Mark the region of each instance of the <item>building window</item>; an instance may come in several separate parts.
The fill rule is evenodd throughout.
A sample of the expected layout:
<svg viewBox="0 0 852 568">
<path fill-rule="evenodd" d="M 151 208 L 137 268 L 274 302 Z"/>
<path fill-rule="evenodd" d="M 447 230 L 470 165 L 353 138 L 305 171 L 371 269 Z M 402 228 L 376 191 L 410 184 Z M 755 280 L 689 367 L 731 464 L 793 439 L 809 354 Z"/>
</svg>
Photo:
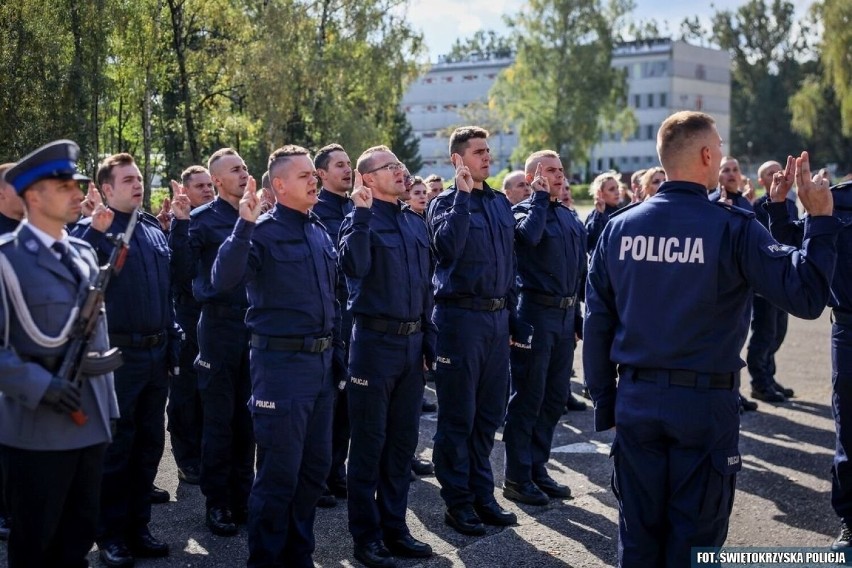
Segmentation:
<svg viewBox="0 0 852 568">
<path fill-rule="evenodd" d="M 453 111 L 457 109 L 457 105 L 455 104 L 444 104 L 443 106 L 443 110 L 446 111 Z"/>
<path fill-rule="evenodd" d="M 429 131 L 431 132 L 426 132 L 422 133 L 421 137 L 424 138 L 434 138 L 437 136 L 437 132 L 433 131 Z"/>
<path fill-rule="evenodd" d="M 696 67 L 695 74 L 695 78 L 699 80 L 705 80 L 706 78 L 706 69 L 704 65 L 700 64 L 699 63 Z"/>
<path fill-rule="evenodd" d="M 424 83 L 422 84 L 432 84 L 434 80 L 434 78 L 432 77 L 425 77 L 422 82 Z"/>
<path fill-rule="evenodd" d="M 448 83 L 449 83 L 453 82 L 454 78 L 452 75 L 450 75 L 442 77 L 443 82 Z"/>
<path fill-rule="evenodd" d="M 633 95 L 634 108 L 638 109 L 641 108 L 641 95 L 637 94 Z"/>
<path fill-rule="evenodd" d="M 653 140 L 655 136 L 654 129 L 654 124 L 650 124 L 645 126 L 646 132 L 645 131 L 646 137 L 646 139 L 651 140 Z"/>
<path fill-rule="evenodd" d="M 468 75 L 464 75 L 462 78 L 463 81 L 466 82 L 474 81 L 478 79 L 478 75 L 474 74 L 470 74 Z"/>
<path fill-rule="evenodd" d="M 664 92 L 659 94 L 659 99 L 661 108 L 662 107 L 667 107 L 667 93 Z"/>
<path fill-rule="evenodd" d="M 636 156 L 632 157 L 632 162 L 634 165 L 638 165 L 640 162 L 640 157 Z"/>
<path fill-rule="evenodd" d="M 647 96 L 648 108 L 653 108 L 654 106 L 654 94 L 650 92 Z"/>
</svg>

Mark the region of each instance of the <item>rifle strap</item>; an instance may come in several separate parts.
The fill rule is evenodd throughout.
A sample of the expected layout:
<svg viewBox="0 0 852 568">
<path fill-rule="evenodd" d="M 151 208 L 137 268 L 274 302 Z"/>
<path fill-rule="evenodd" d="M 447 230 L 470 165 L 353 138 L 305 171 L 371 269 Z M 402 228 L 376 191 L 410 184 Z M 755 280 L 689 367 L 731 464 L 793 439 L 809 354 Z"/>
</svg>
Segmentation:
<svg viewBox="0 0 852 568">
<path fill-rule="evenodd" d="M 2 296 L 5 321 L 4 340 L 4 346 L 8 346 L 9 322 L 9 312 L 6 291 L 23 330 L 34 343 L 44 348 L 56 348 L 65 344 L 79 314 L 79 307 L 75 305 L 70 312 L 68 320 L 60 331 L 58 335 L 54 336 L 47 335 L 40 330 L 34 321 L 22 293 L 19 280 L 9 260 L 0 252 L 0 287 L 4 288 Z"/>
</svg>

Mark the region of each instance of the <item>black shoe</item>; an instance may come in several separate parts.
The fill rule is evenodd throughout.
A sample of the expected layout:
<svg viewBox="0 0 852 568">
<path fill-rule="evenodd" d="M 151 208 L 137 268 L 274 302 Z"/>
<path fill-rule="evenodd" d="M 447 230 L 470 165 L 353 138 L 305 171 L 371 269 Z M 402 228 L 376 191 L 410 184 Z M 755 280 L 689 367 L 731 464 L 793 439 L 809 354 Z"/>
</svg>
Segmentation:
<svg viewBox="0 0 852 568">
<path fill-rule="evenodd" d="M 479 518 L 471 505 L 468 504 L 455 507 L 448 508 L 445 514 L 445 523 L 457 531 L 462 534 L 473 536 L 480 536 L 485 534 L 486 530 L 482 520 Z"/>
<path fill-rule="evenodd" d="M 498 526 L 510 526 L 517 523 L 517 518 L 515 514 L 509 511 L 503 510 L 495 500 L 488 503 L 474 505 L 474 510 L 484 524 Z"/>
<path fill-rule="evenodd" d="M 198 467 L 194 466 L 188 466 L 181 468 L 179 466 L 177 471 L 179 480 L 192 485 L 198 485 L 200 482 L 200 472 Z"/>
<path fill-rule="evenodd" d="M 582 411 L 587 410 L 587 404 L 574 396 L 573 393 L 569 393 L 569 397 L 566 404 L 566 410 L 571 411 Z"/>
<path fill-rule="evenodd" d="M 147 558 L 164 557 L 169 555 L 169 548 L 168 544 L 152 536 L 147 526 L 138 533 L 128 540 L 128 547 L 134 557 Z"/>
<path fill-rule="evenodd" d="M 547 476 L 537 479 L 533 482 L 540 490 L 551 498 L 564 499 L 570 499 L 572 495 L 570 488 L 566 485 L 561 484 L 557 482 L 549 476 Z"/>
<path fill-rule="evenodd" d="M 330 491 L 332 495 L 334 495 L 336 499 L 343 500 L 348 498 L 348 492 L 345 480 L 341 483 L 332 484 L 328 486 L 328 491 Z"/>
<path fill-rule="evenodd" d="M 10 518 L 5 515 L 0 514 L 0 540 L 8 540 L 10 532 Z"/>
<path fill-rule="evenodd" d="M 782 393 L 785 397 L 790 398 L 794 397 L 795 393 L 793 389 L 787 388 L 781 385 L 773 379 L 772 384 L 776 390 Z"/>
<path fill-rule="evenodd" d="M 381 540 L 377 540 L 363 545 L 355 545 L 354 550 L 354 558 L 369 568 L 392 568 L 397 565 L 391 556 L 390 551 L 386 548 Z"/>
<path fill-rule="evenodd" d="M 845 522 L 841 522 L 841 526 L 840 533 L 831 546 L 831 550 L 834 551 L 847 548 L 852 547 L 852 528 Z"/>
<path fill-rule="evenodd" d="M 170 495 L 167 491 L 160 488 L 152 484 L 150 492 L 150 499 L 152 504 L 162 504 L 170 502 Z"/>
<path fill-rule="evenodd" d="M 437 411 L 438 407 L 436 403 L 428 401 L 427 399 L 423 398 L 421 408 L 422 412 L 427 412 L 429 413 Z"/>
<path fill-rule="evenodd" d="M 507 479 L 504 483 L 503 496 L 510 500 L 521 503 L 539 506 L 549 504 L 549 497 L 532 482 L 514 482 Z"/>
<path fill-rule="evenodd" d="M 431 546 L 426 543 L 414 539 L 409 533 L 396 539 L 386 541 L 386 546 L 394 556 L 409 558 L 427 558 L 432 556 L 433 552 Z"/>
<path fill-rule="evenodd" d="M 758 407 L 758 404 L 745 398 L 741 395 L 739 395 L 739 399 L 741 412 L 748 411 L 756 411 Z"/>
<path fill-rule="evenodd" d="M 130 567 L 134 565 L 135 561 L 128 548 L 123 542 L 118 541 L 105 544 L 103 546 L 99 545 L 99 557 L 102 563 L 111 568 L 118 567 Z"/>
<path fill-rule="evenodd" d="M 411 462 L 411 468 L 412 472 L 419 476 L 423 476 L 430 475 L 434 474 L 434 466 L 432 462 L 428 460 L 423 459 L 413 458 Z"/>
<path fill-rule="evenodd" d="M 206 517 L 206 524 L 213 534 L 219 536 L 232 536 L 237 534 L 238 530 L 237 526 L 234 522 L 230 510 L 224 507 L 212 507 L 207 510 Z"/>
<path fill-rule="evenodd" d="M 777 390 L 771 385 L 761 389 L 753 388 L 751 392 L 751 396 L 752 398 L 766 402 L 780 403 L 786 401 L 784 394 Z"/>
<path fill-rule="evenodd" d="M 231 508 L 231 515 L 232 521 L 236 524 L 246 524 L 248 520 L 248 506 L 236 506 Z"/>
<path fill-rule="evenodd" d="M 337 500 L 335 496 L 327 488 L 321 496 L 317 502 L 317 506 L 321 508 L 334 508 L 337 504 Z"/>
<path fill-rule="evenodd" d="M 588 387 L 583 387 L 581 394 L 584 398 L 591 400 L 591 397 L 589 392 Z"/>
</svg>

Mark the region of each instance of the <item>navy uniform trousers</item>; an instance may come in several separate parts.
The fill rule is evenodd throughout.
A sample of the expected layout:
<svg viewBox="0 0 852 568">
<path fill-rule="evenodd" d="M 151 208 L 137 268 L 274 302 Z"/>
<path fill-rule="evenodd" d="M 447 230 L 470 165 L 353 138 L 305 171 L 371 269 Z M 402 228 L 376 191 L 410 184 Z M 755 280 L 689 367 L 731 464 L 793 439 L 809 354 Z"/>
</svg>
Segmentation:
<svg viewBox="0 0 852 568">
<path fill-rule="evenodd" d="M 434 441 L 433 458 L 437 479 L 441 486 L 441 495 L 449 508 L 467 504 L 483 504 L 495 501 L 493 476 L 490 461 L 496 431 L 503 423 L 505 417 L 509 383 L 509 343 L 508 310 L 490 311 L 478 311 L 437 304 L 432 318 L 438 330 L 436 357 L 435 382 L 439 405 L 438 421 Z"/>
<path fill-rule="evenodd" d="M 331 349 L 318 353 L 294 351 L 275 351 L 251 348 L 252 398 L 250 404 L 257 446 L 257 473 L 249 500 L 248 542 L 250 555 L 246 566 L 253 567 L 287 566 L 301 568 L 313 568 L 312 554 L 315 548 L 313 529 L 317 501 L 321 495 L 331 464 L 331 426 L 334 397 L 331 373 Z"/>
<path fill-rule="evenodd" d="M 357 546 L 383 539 L 394 539 L 410 534 L 405 519 L 411 476 L 411 458 L 416 450 L 419 434 L 419 418 L 424 388 L 423 361 L 423 332 L 410 335 L 395 335 L 362 329 L 356 322 L 350 347 L 350 369 L 352 376 L 347 387 L 351 430 L 351 443 L 347 481 L 349 494 L 349 529 Z"/>
<path fill-rule="evenodd" d="M 156 476 L 165 441 L 164 412 L 168 393 L 167 338 L 158 345 L 151 347 L 121 347 L 124 364 L 114 372 L 116 396 L 121 414 L 112 443 L 107 449 L 104 466 L 97 541 L 101 546 L 132 536 L 147 526 L 151 516 L 150 490 Z"/>
<path fill-rule="evenodd" d="M 547 477 L 546 469 L 556 425 L 561 417 L 570 384 L 570 377 L 573 364 L 575 342 L 574 333 L 575 326 L 573 306 L 567 309 L 543 306 L 526 300 L 522 292 L 518 308 L 518 318 L 532 325 L 534 332 L 530 350 L 516 346 L 511 347 L 511 382 L 513 395 L 509 402 L 509 409 L 503 434 L 506 450 L 506 479 L 518 483 L 540 480 Z"/>
<path fill-rule="evenodd" d="M 766 389 L 774 383 L 776 370 L 775 355 L 780 348 L 786 335 L 788 320 L 788 314 L 764 298 L 754 294 L 751 326 L 752 332 L 749 340 L 746 360 L 749 373 L 752 378 L 752 387 L 756 389 Z"/>
<path fill-rule="evenodd" d="M 175 300 L 175 320 L 183 331 L 180 352 L 180 375 L 172 378 L 169 385 L 168 422 L 172 451 L 177 466 L 181 468 L 200 468 L 201 450 L 202 408 L 198 387 L 198 379 L 194 364 L 198 353 L 197 326 L 200 315 L 200 306 L 191 298 L 183 302 Z"/>
<path fill-rule="evenodd" d="M 733 389 L 670 386 L 668 370 L 645 370 L 640 381 L 635 370 L 623 369 L 619 380 L 616 413 L 617 432 L 612 449 L 614 467 L 612 487 L 620 507 L 618 566 L 628 568 L 666 567 L 680 568 L 694 546 L 721 546 L 727 537 L 729 516 L 732 511 L 737 471 L 742 468 L 738 447 L 739 415 L 738 380 Z M 648 492 L 649 485 L 641 480 L 649 478 L 668 480 L 659 492 Z"/>
<path fill-rule="evenodd" d="M 254 475 L 254 442 L 251 419 L 247 406 L 250 395 L 248 348 L 249 333 L 243 320 L 245 311 L 236 307 L 208 304 L 203 307 L 198 326 L 199 355 L 195 365 L 198 376 L 198 386 L 203 407 L 202 456 L 200 484 L 208 508 L 223 507 L 239 512 L 245 510 Z"/>
<path fill-rule="evenodd" d="M 836 513 L 846 524 L 852 524 L 852 463 L 849 458 L 852 451 L 852 400 L 852 314 L 839 313 L 836 308 L 833 313 L 833 320 L 831 342 L 832 370 L 832 407 L 836 430 L 836 446 L 832 474 L 832 484 L 831 503 Z"/>
</svg>

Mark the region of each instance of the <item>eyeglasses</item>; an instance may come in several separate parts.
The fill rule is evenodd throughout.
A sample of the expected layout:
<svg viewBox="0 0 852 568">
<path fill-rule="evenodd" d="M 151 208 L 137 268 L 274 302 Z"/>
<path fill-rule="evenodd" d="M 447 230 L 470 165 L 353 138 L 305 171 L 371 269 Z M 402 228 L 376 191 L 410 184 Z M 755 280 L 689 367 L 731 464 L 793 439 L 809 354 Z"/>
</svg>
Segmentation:
<svg viewBox="0 0 852 568">
<path fill-rule="evenodd" d="M 384 169 L 392 173 L 403 170 L 406 167 L 401 163 L 397 162 L 393 162 L 376 168 L 365 173 L 374 173 Z"/>
</svg>

